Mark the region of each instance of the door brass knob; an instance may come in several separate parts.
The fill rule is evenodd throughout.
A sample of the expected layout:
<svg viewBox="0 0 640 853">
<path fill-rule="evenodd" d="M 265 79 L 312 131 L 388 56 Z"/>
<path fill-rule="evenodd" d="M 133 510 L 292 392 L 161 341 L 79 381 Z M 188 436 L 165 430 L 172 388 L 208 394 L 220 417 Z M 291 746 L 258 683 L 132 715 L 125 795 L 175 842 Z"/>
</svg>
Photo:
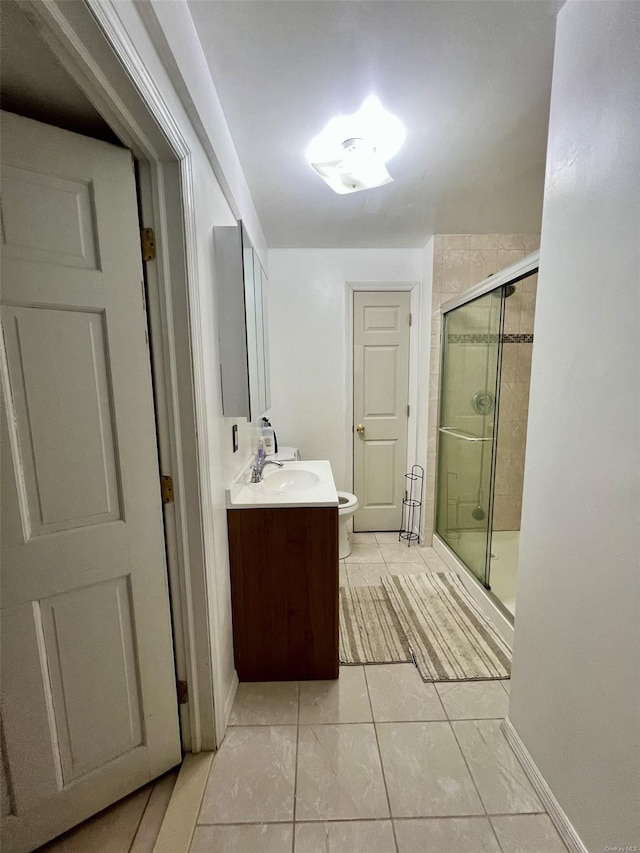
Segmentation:
<svg viewBox="0 0 640 853">
<path fill-rule="evenodd" d="M 364 425 L 361 424 L 356 427 L 356 429 L 357 433 L 361 435 L 364 434 L 365 430 L 365 429 Z"/>
</svg>

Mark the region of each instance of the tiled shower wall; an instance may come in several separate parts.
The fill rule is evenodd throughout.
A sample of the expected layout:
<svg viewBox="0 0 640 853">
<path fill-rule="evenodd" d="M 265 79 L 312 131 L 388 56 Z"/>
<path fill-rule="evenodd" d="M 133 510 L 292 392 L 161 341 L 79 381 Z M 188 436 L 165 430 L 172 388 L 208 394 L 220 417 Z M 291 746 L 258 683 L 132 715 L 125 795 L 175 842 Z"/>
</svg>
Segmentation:
<svg viewBox="0 0 640 853">
<path fill-rule="evenodd" d="M 440 380 L 440 352 L 441 306 L 456 295 L 460 294 L 487 277 L 500 271 L 539 249 L 539 234 L 486 234 L 482 235 L 435 235 L 434 240 L 434 259 L 429 389 L 427 465 L 425 491 L 425 509 L 423 527 L 424 544 L 431 545 L 435 520 L 435 490 L 439 386 Z M 517 298 L 517 293 L 510 298 Z"/>
<path fill-rule="evenodd" d="M 504 322 L 504 339 L 502 353 L 502 368 L 500 384 L 500 407 L 499 412 L 493 524 L 493 530 L 519 530 L 522 505 L 522 497 L 533 340 L 533 331 L 537 281 L 537 273 L 517 283 L 515 292 L 505 301 Z"/>
</svg>

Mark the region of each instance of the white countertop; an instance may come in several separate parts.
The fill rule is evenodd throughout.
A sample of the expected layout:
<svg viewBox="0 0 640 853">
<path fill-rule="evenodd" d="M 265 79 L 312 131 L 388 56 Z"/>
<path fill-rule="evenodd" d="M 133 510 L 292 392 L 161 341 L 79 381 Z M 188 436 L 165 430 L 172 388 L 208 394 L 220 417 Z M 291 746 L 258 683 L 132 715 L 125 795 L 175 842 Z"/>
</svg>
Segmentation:
<svg viewBox="0 0 640 853">
<path fill-rule="evenodd" d="M 263 482 L 254 484 L 250 483 L 251 471 L 249 466 L 242 471 L 226 491 L 226 502 L 229 509 L 255 508 L 318 507 L 338 507 L 338 498 L 329 460 L 286 461 L 282 469 L 273 465 L 267 465 L 264 470 Z M 268 481 L 270 476 L 288 470 L 310 471 L 319 478 L 319 482 L 309 488 L 279 491 L 271 488 Z"/>
</svg>

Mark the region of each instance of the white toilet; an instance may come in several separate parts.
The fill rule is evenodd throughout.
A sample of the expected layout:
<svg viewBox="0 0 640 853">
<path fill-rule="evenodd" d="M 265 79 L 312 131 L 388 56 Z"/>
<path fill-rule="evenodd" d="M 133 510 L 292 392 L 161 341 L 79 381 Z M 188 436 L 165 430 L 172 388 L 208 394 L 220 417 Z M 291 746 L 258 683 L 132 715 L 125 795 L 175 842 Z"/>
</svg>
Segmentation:
<svg viewBox="0 0 640 853">
<path fill-rule="evenodd" d="M 347 527 L 349 521 L 357 510 L 359 505 L 357 497 L 353 494 L 345 492 L 337 491 L 339 502 L 339 558 L 343 559 L 350 555 L 350 546 Z"/>
<path fill-rule="evenodd" d="M 347 529 L 349 520 L 351 519 L 358 508 L 359 504 L 356 496 L 350 493 L 338 491 L 339 507 L 339 558 L 343 559 L 350 554 L 350 546 Z M 302 458 L 297 447 L 279 446 L 278 452 L 270 456 L 270 459 L 284 462 L 289 461 L 298 461 Z"/>
</svg>

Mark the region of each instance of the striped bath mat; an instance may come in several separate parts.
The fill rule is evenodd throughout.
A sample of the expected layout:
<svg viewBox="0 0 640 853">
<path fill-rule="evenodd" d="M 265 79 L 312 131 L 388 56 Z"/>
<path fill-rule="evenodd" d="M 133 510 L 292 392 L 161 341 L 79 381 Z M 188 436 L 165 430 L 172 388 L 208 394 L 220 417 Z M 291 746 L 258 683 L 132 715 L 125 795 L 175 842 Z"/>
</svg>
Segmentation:
<svg viewBox="0 0 640 853">
<path fill-rule="evenodd" d="M 454 681 L 509 678 L 511 662 L 510 649 L 474 603 L 455 573 L 422 573 L 383 577 L 382 583 L 407 639 L 422 678 L 426 682 Z"/>
<path fill-rule="evenodd" d="M 406 637 L 386 593 L 382 587 L 344 587 L 340 587 L 339 648 L 339 662 L 349 664 L 411 662 L 411 658 Z"/>
</svg>

